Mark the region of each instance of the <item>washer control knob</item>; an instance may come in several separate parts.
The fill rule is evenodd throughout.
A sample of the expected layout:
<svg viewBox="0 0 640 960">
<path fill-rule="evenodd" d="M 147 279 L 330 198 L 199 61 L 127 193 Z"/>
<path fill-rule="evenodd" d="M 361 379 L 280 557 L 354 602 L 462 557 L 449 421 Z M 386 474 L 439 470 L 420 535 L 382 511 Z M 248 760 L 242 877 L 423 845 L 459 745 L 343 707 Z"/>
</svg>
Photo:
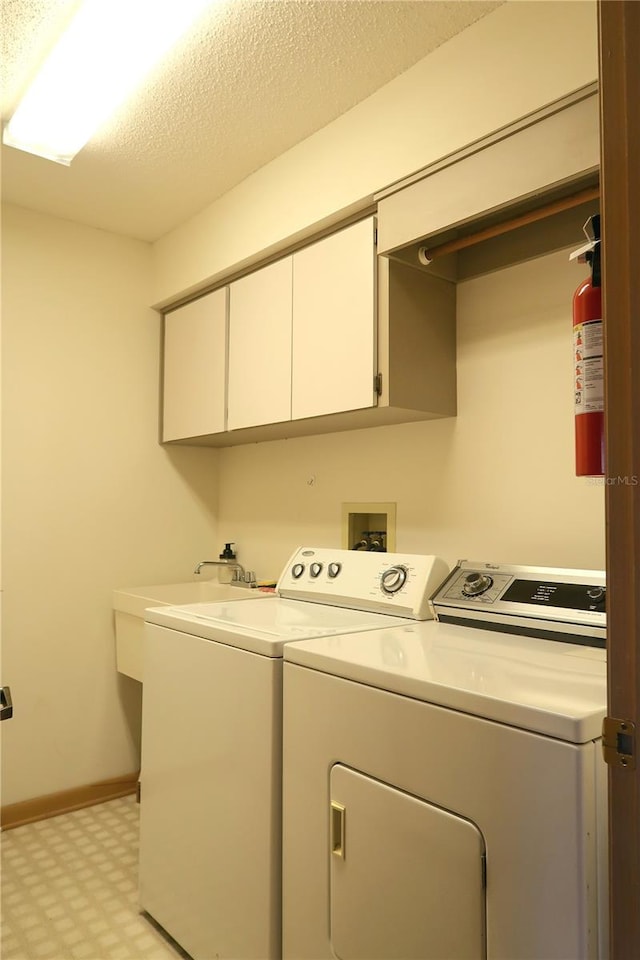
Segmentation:
<svg viewBox="0 0 640 960">
<path fill-rule="evenodd" d="M 323 568 L 323 564 L 319 562 L 313 562 L 310 566 L 310 574 L 313 579 L 317 578 L 321 572 Z"/>
<path fill-rule="evenodd" d="M 393 566 L 384 571 L 381 576 L 381 586 L 382 590 L 385 594 L 392 595 L 398 592 L 404 585 L 407 579 L 407 571 L 405 567 L 399 566 Z"/>
<path fill-rule="evenodd" d="M 595 586 L 587 589 L 587 595 L 592 601 L 598 602 L 604 599 L 606 592 L 606 588 L 602 586 Z"/>
<path fill-rule="evenodd" d="M 342 564 L 338 562 L 331 562 L 328 566 L 328 574 L 329 578 L 333 579 L 337 577 L 341 570 Z"/>
<path fill-rule="evenodd" d="M 305 565 L 301 563 L 297 563 L 293 565 L 292 572 L 294 579 L 299 579 L 302 575 L 305 569 Z"/>
<path fill-rule="evenodd" d="M 464 595 L 472 597 L 482 594 L 492 586 L 493 580 L 490 576 L 484 575 L 478 572 L 473 572 L 466 576 L 462 589 Z"/>
</svg>

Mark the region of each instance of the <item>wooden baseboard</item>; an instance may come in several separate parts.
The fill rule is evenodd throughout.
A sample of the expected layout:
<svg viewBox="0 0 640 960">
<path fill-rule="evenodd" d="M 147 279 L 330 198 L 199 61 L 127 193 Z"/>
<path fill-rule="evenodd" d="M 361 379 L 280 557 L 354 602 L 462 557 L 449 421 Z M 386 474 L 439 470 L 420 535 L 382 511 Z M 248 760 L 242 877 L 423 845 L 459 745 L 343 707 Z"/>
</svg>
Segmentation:
<svg viewBox="0 0 640 960">
<path fill-rule="evenodd" d="M 135 793 L 139 775 L 136 771 L 135 773 L 94 783 L 4 806 L 0 809 L 1 830 L 11 829 L 18 826 L 48 818 Z"/>
</svg>

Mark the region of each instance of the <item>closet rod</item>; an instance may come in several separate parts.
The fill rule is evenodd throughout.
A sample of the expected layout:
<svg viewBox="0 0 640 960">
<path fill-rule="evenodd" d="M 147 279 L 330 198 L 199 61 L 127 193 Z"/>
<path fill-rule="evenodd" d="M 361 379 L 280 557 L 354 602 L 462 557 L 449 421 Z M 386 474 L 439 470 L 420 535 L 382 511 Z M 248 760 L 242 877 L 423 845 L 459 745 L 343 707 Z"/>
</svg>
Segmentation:
<svg viewBox="0 0 640 960">
<path fill-rule="evenodd" d="M 575 194 L 554 201 L 521 215 L 468 235 L 430 248 L 425 246 L 419 248 L 418 259 L 424 265 L 429 264 L 437 257 L 458 251 L 481 242 L 504 234 L 520 227 L 539 221 L 555 214 L 575 207 L 583 203 L 599 198 L 600 193 L 599 186 L 584 189 Z"/>
</svg>

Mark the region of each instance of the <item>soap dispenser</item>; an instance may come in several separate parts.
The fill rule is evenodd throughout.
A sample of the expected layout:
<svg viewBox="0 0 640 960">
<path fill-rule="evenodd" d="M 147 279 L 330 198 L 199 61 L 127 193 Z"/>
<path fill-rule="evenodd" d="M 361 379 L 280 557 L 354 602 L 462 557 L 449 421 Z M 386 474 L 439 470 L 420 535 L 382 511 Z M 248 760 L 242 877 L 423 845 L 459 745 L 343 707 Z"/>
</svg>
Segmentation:
<svg viewBox="0 0 640 960">
<path fill-rule="evenodd" d="M 235 542 L 227 542 L 219 556 L 221 564 L 218 568 L 218 582 L 227 585 L 232 584 L 238 577 L 238 567 L 234 566 L 237 560 L 237 556 L 234 550 Z M 230 569 L 225 570 L 223 565 L 229 564 Z"/>
<path fill-rule="evenodd" d="M 218 556 L 222 560 L 236 560 L 236 555 L 232 549 L 235 543 L 231 542 L 232 543 L 225 543 L 224 551 Z"/>
</svg>

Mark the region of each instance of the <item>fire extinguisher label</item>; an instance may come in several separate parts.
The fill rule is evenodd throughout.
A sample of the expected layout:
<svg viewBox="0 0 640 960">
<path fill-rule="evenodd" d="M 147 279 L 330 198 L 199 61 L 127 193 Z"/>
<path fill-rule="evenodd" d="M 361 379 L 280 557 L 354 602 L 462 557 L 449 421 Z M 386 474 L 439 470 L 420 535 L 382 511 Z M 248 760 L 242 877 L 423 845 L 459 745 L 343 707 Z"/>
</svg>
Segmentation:
<svg viewBox="0 0 640 960">
<path fill-rule="evenodd" d="M 604 408 L 603 332 L 601 319 L 594 319 L 575 325 L 574 330 L 575 397 L 575 414 L 602 412 Z"/>
</svg>

